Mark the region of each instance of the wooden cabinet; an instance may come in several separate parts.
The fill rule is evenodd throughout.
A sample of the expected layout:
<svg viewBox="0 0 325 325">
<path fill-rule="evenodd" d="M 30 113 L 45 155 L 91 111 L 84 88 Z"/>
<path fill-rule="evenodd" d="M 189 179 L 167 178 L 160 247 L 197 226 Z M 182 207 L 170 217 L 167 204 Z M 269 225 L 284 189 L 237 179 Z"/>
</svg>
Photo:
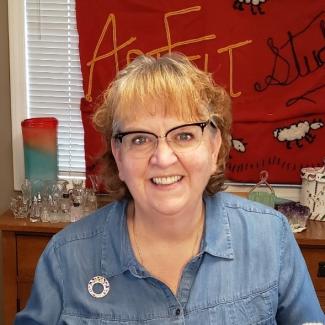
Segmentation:
<svg viewBox="0 0 325 325">
<path fill-rule="evenodd" d="M 307 230 L 303 232 L 296 234 L 296 239 L 299 245 L 306 262 L 309 271 L 321 305 L 324 312 L 325 312 L 325 222 L 313 221 L 309 221 Z"/>
<path fill-rule="evenodd" d="M 3 275 L 4 289 L 4 308 L 5 324 L 12 324 L 16 312 L 24 307 L 30 294 L 35 268 L 38 260 L 45 247 L 52 236 L 66 225 L 62 223 L 53 224 L 45 223 L 32 223 L 25 219 L 14 219 L 11 213 L 8 212 L 0 217 L 0 229 L 2 232 Z M 322 268 L 323 262 L 325 265 L 325 222 L 321 222 L 309 221 L 307 230 L 295 236 L 304 256 L 315 287 L 323 309 L 325 312 L 325 272 Z"/>
<path fill-rule="evenodd" d="M 51 237 L 67 224 L 61 223 L 52 224 L 48 223 L 32 223 L 25 219 L 15 219 L 11 212 L 7 212 L 0 217 L 0 229 L 2 233 L 3 278 L 4 300 L 4 315 L 5 325 L 13 324 L 13 320 L 16 313 L 25 306 L 31 290 L 36 264 L 41 254 Z"/>
<path fill-rule="evenodd" d="M 34 276 L 35 268 L 37 263 L 40 256 L 47 244 L 51 236 L 44 234 L 45 235 L 21 234 L 17 233 L 16 238 L 16 252 L 17 260 L 16 258 L 17 268 L 17 291 L 18 301 L 17 308 L 18 310 L 25 306 L 30 293 L 31 288 Z"/>
</svg>

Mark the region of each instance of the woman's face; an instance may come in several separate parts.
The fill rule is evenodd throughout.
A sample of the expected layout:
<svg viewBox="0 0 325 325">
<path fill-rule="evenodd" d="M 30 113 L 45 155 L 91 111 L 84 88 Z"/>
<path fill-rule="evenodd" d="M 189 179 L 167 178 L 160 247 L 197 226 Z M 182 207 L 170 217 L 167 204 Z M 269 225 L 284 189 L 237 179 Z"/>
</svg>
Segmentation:
<svg viewBox="0 0 325 325">
<path fill-rule="evenodd" d="M 220 132 L 212 131 L 208 125 L 204 130 L 201 142 L 195 149 L 185 152 L 175 152 L 166 141 L 166 138 L 159 138 L 157 147 L 149 152 L 147 152 L 139 157 L 124 146 L 128 139 L 124 138 L 122 144 L 112 141 L 112 150 L 118 167 L 120 179 L 125 182 L 134 200 L 136 208 L 140 209 L 144 213 L 157 213 L 169 215 L 190 211 L 197 208 L 198 204 L 202 204 L 202 195 L 212 173 L 214 173 L 216 168 L 216 164 L 221 142 Z M 135 120 L 124 123 L 121 132 L 138 131 L 147 131 L 163 137 L 171 129 L 190 122 L 180 120 L 175 117 L 165 117 L 161 115 L 151 115 L 145 114 Z M 132 142 L 142 140 L 144 140 L 132 137 Z"/>
</svg>

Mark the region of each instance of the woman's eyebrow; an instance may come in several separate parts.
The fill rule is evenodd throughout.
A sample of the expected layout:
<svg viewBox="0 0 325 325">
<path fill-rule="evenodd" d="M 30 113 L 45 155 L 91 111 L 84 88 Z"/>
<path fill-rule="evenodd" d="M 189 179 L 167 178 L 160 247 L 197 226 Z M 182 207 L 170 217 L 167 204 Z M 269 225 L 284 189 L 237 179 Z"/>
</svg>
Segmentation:
<svg viewBox="0 0 325 325">
<path fill-rule="evenodd" d="M 141 132 L 147 133 L 151 133 L 155 134 L 155 132 L 151 130 L 147 130 L 143 128 L 139 127 L 140 128 L 132 127 L 128 128 L 128 127 L 124 129 L 119 132 L 120 133 L 134 132 L 138 132 L 143 133 Z"/>
<path fill-rule="evenodd" d="M 142 132 L 154 134 L 159 136 L 160 134 L 160 132 L 156 132 L 152 130 L 149 130 L 142 126 L 141 127 L 125 126 L 127 127 L 123 127 L 123 129 L 120 129 L 118 133 L 138 132 Z M 162 132 L 161 134 L 165 135 L 165 134 L 174 129 L 193 124 L 189 122 L 183 122 L 183 123 L 172 126 Z"/>
</svg>

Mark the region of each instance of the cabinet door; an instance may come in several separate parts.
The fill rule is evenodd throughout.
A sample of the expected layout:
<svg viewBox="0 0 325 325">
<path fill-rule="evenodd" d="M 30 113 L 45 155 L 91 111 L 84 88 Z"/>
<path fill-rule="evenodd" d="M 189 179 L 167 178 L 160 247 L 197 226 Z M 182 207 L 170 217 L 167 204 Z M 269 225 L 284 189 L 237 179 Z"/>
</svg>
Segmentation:
<svg viewBox="0 0 325 325">
<path fill-rule="evenodd" d="M 325 278 L 324 274 L 320 268 L 325 261 L 325 247 L 301 247 L 302 253 L 304 257 L 311 277 L 316 291 L 322 307 L 325 312 Z"/>
<path fill-rule="evenodd" d="M 17 235 L 17 270 L 18 300 L 18 309 L 20 310 L 24 308 L 29 297 L 33 281 L 35 269 L 39 258 L 52 235 L 33 235 L 23 234 L 21 235 Z"/>
</svg>

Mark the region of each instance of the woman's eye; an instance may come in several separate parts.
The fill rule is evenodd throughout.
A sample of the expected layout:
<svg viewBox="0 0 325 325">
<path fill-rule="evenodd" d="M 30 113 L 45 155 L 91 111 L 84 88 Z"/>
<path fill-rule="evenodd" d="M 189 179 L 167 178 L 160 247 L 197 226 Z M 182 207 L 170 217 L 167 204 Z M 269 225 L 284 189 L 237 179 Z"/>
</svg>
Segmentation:
<svg viewBox="0 0 325 325">
<path fill-rule="evenodd" d="M 177 136 L 177 140 L 182 142 L 191 141 L 193 138 L 194 137 L 193 134 L 189 133 L 186 133 L 182 132 L 184 133 L 179 133 Z"/>
<path fill-rule="evenodd" d="M 132 145 L 142 145 L 148 142 L 149 141 L 148 137 L 147 137 L 144 135 L 137 135 L 132 138 Z"/>
</svg>

